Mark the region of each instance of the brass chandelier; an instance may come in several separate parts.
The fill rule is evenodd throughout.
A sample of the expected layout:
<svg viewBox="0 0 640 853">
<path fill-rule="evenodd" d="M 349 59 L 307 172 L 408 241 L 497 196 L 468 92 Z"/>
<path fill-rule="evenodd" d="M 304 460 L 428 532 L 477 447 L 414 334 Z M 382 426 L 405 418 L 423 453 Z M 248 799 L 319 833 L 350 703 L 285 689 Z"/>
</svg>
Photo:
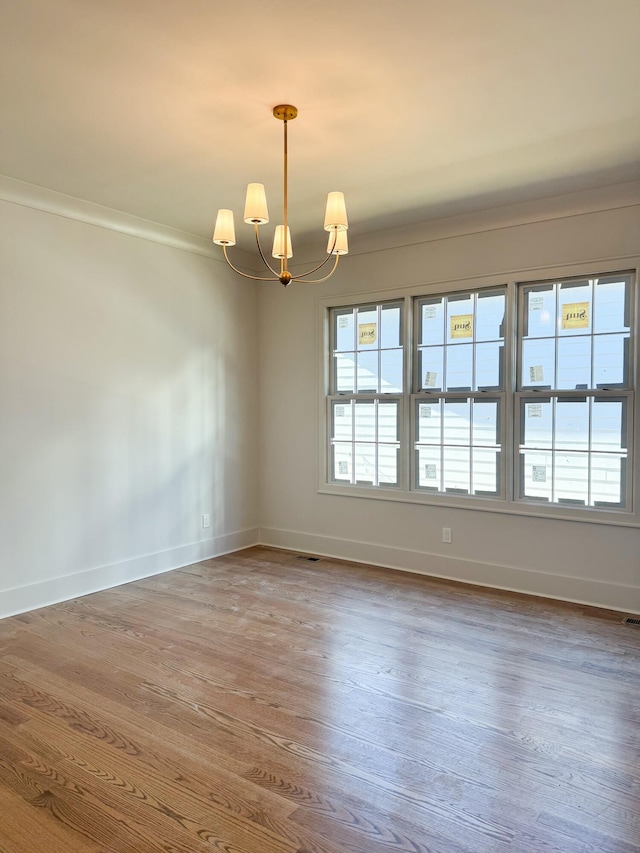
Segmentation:
<svg viewBox="0 0 640 853">
<path fill-rule="evenodd" d="M 244 213 L 244 222 L 253 226 L 259 255 L 272 275 L 268 276 L 251 275 L 238 269 L 230 260 L 226 248 L 236 244 L 233 211 L 226 209 L 219 209 L 217 216 L 213 238 L 214 243 L 222 246 L 225 260 L 234 271 L 247 278 L 260 281 L 279 281 L 286 287 L 293 281 L 316 283 L 324 282 L 334 273 L 341 255 L 348 253 L 347 231 L 348 223 L 343 192 L 329 192 L 325 212 L 324 229 L 329 232 L 326 259 L 307 272 L 294 275 L 288 270 L 288 261 L 293 255 L 290 230 L 288 224 L 288 141 L 287 134 L 288 122 L 296 118 L 298 112 L 296 107 L 283 103 L 273 108 L 273 116 L 282 121 L 284 126 L 284 139 L 283 224 L 276 226 L 272 252 L 272 257 L 280 261 L 279 270 L 273 268 L 265 256 L 260 242 L 259 227 L 269 221 L 264 185 L 259 183 L 248 183 Z M 336 257 L 331 270 L 324 276 L 314 279 L 308 278 L 326 265 L 332 257 Z"/>
</svg>

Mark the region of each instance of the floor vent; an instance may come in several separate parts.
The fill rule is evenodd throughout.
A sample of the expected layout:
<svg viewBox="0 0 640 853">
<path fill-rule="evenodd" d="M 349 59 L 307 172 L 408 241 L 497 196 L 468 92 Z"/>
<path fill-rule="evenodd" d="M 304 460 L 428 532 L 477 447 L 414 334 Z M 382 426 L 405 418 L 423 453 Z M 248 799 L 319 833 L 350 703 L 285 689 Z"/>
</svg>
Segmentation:
<svg viewBox="0 0 640 853">
<path fill-rule="evenodd" d="M 623 623 L 628 624 L 639 626 L 640 626 L 640 617 L 626 617 L 623 619 Z"/>
<path fill-rule="evenodd" d="M 321 561 L 319 557 L 306 556 L 302 555 L 297 555 L 297 559 L 313 562 L 316 562 Z"/>
</svg>

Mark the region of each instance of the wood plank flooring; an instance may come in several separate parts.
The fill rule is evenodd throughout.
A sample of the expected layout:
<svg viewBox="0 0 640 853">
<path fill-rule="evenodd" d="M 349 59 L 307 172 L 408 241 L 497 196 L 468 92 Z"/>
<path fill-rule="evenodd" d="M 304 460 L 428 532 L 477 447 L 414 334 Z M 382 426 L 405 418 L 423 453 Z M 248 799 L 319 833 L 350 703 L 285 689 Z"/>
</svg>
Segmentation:
<svg viewBox="0 0 640 853">
<path fill-rule="evenodd" d="M 255 548 L 0 622 L 0 853 L 344 853 L 629 853 L 640 850 L 640 629 L 621 624 L 621 614 L 443 582 L 397 572 L 324 559 L 314 563 L 275 549 Z"/>
</svg>

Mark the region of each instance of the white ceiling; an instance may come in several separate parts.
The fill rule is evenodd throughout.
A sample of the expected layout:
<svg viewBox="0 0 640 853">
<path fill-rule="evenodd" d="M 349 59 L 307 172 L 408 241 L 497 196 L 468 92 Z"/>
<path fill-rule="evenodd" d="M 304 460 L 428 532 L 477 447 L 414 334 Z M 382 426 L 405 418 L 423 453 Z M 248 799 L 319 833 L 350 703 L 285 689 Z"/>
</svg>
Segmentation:
<svg viewBox="0 0 640 853">
<path fill-rule="evenodd" d="M 280 219 L 282 125 L 270 115 L 273 104 L 295 103 L 300 115 L 290 126 L 290 217 L 295 243 L 321 233 L 325 192 L 341 188 L 347 196 L 352 242 L 358 234 L 498 205 L 640 178 L 640 1 L 631 0 L 241 0 L 4 0 L 0 9 L 0 173 L 208 237 L 219 207 L 233 207 L 239 232 L 245 188 L 250 179 L 266 183 L 273 222 Z"/>
</svg>

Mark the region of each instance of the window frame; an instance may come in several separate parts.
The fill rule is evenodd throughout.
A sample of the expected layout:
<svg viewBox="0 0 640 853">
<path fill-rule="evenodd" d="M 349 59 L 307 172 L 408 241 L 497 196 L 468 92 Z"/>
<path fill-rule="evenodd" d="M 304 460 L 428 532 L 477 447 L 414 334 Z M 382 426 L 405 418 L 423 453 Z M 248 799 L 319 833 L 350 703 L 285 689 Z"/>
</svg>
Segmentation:
<svg viewBox="0 0 640 853">
<path fill-rule="evenodd" d="M 497 492 L 489 494 L 476 493 L 461 495 L 462 498 L 505 500 L 507 481 L 505 469 L 507 452 L 507 426 L 509 419 L 506 409 L 507 401 L 507 363 L 509 359 L 509 345 L 505 335 L 507 326 L 508 292 L 506 285 L 498 285 L 411 297 L 410 305 L 413 318 L 412 379 L 409 393 L 411 397 L 410 438 L 411 491 L 440 497 L 455 494 L 454 490 L 432 490 L 419 485 L 417 476 L 418 432 L 416 410 L 429 400 L 448 402 L 499 400 L 497 440 L 499 459 L 496 470 Z M 423 386 L 419 351 L 420 343 L 421 306 L 425 302 L 434 299 L 447 297 L 453 294 L 463 296 L 485 294 L 504 293 L 505 311 L 503 322 L 502 385 L 483 389 L 449 389 L 443 388 L 431 391 Z M 458 345 L 447 342 L 443 335 L 443 345 L 445 364 L 447 347 Z M 474 335 L 472 362 L 475 370 L 476 359 L 475 346 L 477 342 Z M 470 464 L 470 483 L 474 473 Z M 469 450 L 471 455 L 474 445 L 470 441 Z M 440 444 L 443 453 L 446 445 Z"/>
<path fill-rule="evenodd" d="M 406 320 L 404 298 L 392 298 L 332 306 L 327 312 L 328 322 L 328 348 L 329 358 L 332 362 L 328 378 L 328 392 L 325 396 L 327 449 L 325 475 L 328 484 L 348 489 L 359 488 L 400 491 L 406 489 L 405 472 L 403 462 L 403 438 L 405 434 L 405 405 L 403 388 L 399 392 L 367 391 L 358 391 L 358 366 L 356 358 L 354 381 L 356 388 L 351 391 L 339 391 L 337 387 L 337 360 L 333 359 L 333 354 L 337 352 L 334 327 L 332 316 L 344 309 L 358 310 L 375 308 L 378 313 L 378 324 L 381 329 L 380 311 L 387 307 L 396 307 L 400 308 L 399 333 L 399 346 L 402 356 L 402 383 L 404 388 L 407 360 L 405 328 Z M 397 402 L 397 430 L 398 455 L 397 462 L 397 482 L 386 484 L 380 483 L 376 484 L 363 481 L 352 483 L 341 482 L 333 477 L 332 468 L 334 452 L 333 420 L 332 415 L 334 406 L 347 401 L 355 401 L 355 406 L 361 403 Z M 396 348 L 384 348 L 380 346 L 373 350 L 378 353 L 378 383 L 381 379 L 380 360 L 383 350 Z M 377 431 L 378 417 L 376 413 L 376 436 L 374 442 L 377 457 L 379 444 Z M 353 423 L 351 444 L 355 447 L 357 443 L 355 436 L 355 417 Z M 355 338 L 357 324 L 354 324 L 354 344 L 357 349 L 348 352 L 359 353 Z"/>
<path fill-rule="evenodd" d="M 317 491 L 324 495 L 344 496 L 433 506 L 630 527 L 640 527 L 640 415 L 638 408 L 640 398 L 639 377 L 640 299 L 638 293 L 640 257 L 612 259 L 606 263 L 567 264 L 563 266 L 522 270 L 506 275 L 470 276 L 460 280 L 435 281 L 387 290 L 353 291 L 346 296 L 316 297 L 318 348 L 318 440 Z M 519 464 L 520 438 L 519 406 L 521 397 L 526 393 L 516 387 L 519 345 L 516 335 L 520 302 L 516 297 L 518 288 L 525 285 L 582 278 L 607 277 L 618 274 L 631 274 L 630 303 L 629 389 L 614 388 L 610 393 L 613 397 L 629 396 L 627 415 L 628 459 L 626 484 L 628 508 L 576 507 L 555 503 L 540 503 L 518 498 L 516 468 Z M 501 437 L 504 441 L 500 471 L 503 497 L 438 493 L 415 488 L 414 453 L 415 427 L 413 413 L 415 402 L 415 355 L 417 348 L 414 319 L 414 303 L 426 297 L 506 287 L 504 379 L 504 417 L 501 424 Z M 329 448 L 331 429 L 328 412 L 330 335 L 329 324 L 330 309 L 335 308 L 400 301 L 404 302 L 404 387 L 399 411 L 400 427 L 400 453 L 397 488 L 332 483 L 329 476 Z"/>
<path fill-rule="evenodd" d="M 522 281 L 517 282 L 516 307 L 517 311 L 516 360 L 516 375 L 513 390 L 512 420 L 514 429 L 513 469 L 514 502 L 556 507 L 570 506 L 572 502 L 562 498 L 555 502 L 524 495 L 521 455 L 521 438 L 524 424 L 523 409 L 527 402 L 554 400 L 558 403 L 583 400 L 592 402 L 626 399 L 626 407 L 624 412 L 625 444 L 627 451 L 627 463 L 622 474 L 624 494 L 620 504 L 600 507 L 576 505 L 576 509 L 590 513 L 599 509 L 633 515 L 633 476 L 628 475 L 634 465 L 634 403 L 637 396 L 637 376 L 634 356 L 637 334 L 637 308 L 634 304 L 637 285 L 637 276 L 633 270 L 621 270 L 613 273 L 577 275 Z M 581 282 L 597 279 L 616 279 L 623 276 L 630 279 L 627 304 L 625 310 L 629 318 L 629 343 L 624 356 L 627 362 L 627 383 L 612 383 L 606 388 L 591 384 L 587 387 L 564 388 L 558 385 L 557 376 L 552 386 L 540 387 L 522 382 L 524 355 L 526 299 L 521 294 L 535 292 L 537 287 L 542 291 L 550 285 L 578 286 Z M 554 341 L 555 372 L 558 368 L 558 341 L 571 338 L 559 334 L 556 326 L 554 336 L 547 338 Z M 589 336 L 592 340 L 601 335 L 620 334 L 616 332 L 597 333 L 592 327 Z M 555 436 L 552 431 L 552 446 L 548 451 L 553 457 Z M 591 364 L 593 368 L 594 348 L 591 348 Z M 593 454 L 589 440 L 587 454 Z M 552 487 L 556 486 L 552 473 Z"/>
</svg>

